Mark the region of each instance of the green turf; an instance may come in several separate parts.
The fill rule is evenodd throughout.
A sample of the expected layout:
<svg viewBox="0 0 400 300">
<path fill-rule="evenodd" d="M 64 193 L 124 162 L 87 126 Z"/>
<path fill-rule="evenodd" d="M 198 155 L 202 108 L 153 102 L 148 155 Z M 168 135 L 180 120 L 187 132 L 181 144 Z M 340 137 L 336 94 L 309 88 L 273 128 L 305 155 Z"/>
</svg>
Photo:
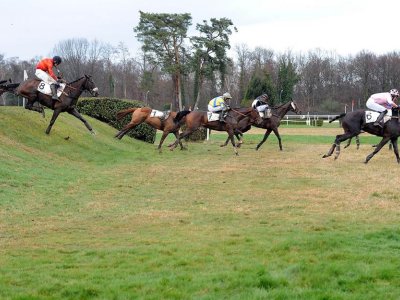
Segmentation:
<svg viewBox="0 0 400 300">
<path fill-rule="evenodd" d="M 400 212 L 399 179 L 395 174 L 399 168 L 392 152 L 384 148 L 366 165 L 362 163 L 376 138 L 363 136 L 360 150 L 344 149 L 338 160 L 320 158 L 328 149 L 334 137 L 327 135 L 283 135 L 284 151 L 279 151 L 273 135 L 258 152 L 253 149 L 262 135 L 245 135 L 246 141 L 236 158 L 231 147 L 219 148 L 226 135 L 212 135 L 210 142 L 188 143 L 188 151 L 169 151 L 165 146 L 161 155 L 154 145 L 130 139 L 114 140 L 116 130 L 88 117 L 98 135 L 92 136 L 80 121 L 62 113 L 49 136 L 44 133 L 50 118 L 42 119 L 39 114 L 14 107 L 0 107 L 0 299 L 400 299 L 400 230 L 398 226 Z"/>
</svg>

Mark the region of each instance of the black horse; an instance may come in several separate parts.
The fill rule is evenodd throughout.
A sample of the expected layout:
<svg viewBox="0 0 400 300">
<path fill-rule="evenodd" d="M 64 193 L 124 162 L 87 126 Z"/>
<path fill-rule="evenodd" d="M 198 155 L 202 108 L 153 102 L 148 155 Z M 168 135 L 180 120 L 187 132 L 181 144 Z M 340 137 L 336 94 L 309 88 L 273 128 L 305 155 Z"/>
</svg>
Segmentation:
<svg viewBox="0 0 400 300">
<path fill-rule="evenodd" d="M 332 121 L 342 118 L 342 126 L 344 130 L 344 134 L 338 135 L 336 137 L 334 143 L 328 152 L 322 157 L 325 158 L 331 156 L 336 148 L 335 160 L 340 154 L 340 143 L 357 136 L 363 131 L 367 132 L 374 135 L 382 137 L 382 139 L 371 154 L 366 157 L 365 164 L 389 141 L 391 141 L 396 158 L 398 163 L 400 163 L 400 159 L 398 151 L 397 139 L 400 135 L 399 109 L 395 107 L 392 111 L 392 118 L 384 124 L 383 128 L 373 125 L 373 122 L 369 123 L 366 123 L 365 109 L 357 110 L 346 114 L 344 113 L 335 117 Z"/>
<path fill-rule="evenodd" d="M 43 107 L 34 107 L 33 105 L 36 101 L 45 106 L 54 110 L 50 123 L 46 130 L 46 134 L 49 134 L 54 123 L 61 112 L 67 112 L 82 121 L 90 132 L 94 134 L 93 130 L 89 123 L 83 118 L 76 108 L 76 104 L 80 95 L 81 95 L 83 91 L 87 91 L 95 97 L 98 96 L 98 89 L 89 75 L 87 75 L 67 84 L 60 98 L 61 102 L 56 102 L 48 95 L 38 92 L 37 90 L 40 80 L 35 78 L 29 79 L 21 83 L 14 93 L 28 99 L 28 101 L 24 108 L 42 113 L 44 112 Z"/>
<path fill-rule="evenodd" d="M 262 119 L 262 122 L 258 124 L 253 124 L 253 126 L 266 129 L 263 139 L 256 147 L 257 151 L 261 146 L 268 138 L 271 132 L 275 132 L 274 133 L 278 139 L 279 145 L 280 150 L 283 151 L 281 139 L 278 128 L 282 119 L 289 111 L 292 111 L 299 115 L 301 112 L 295 102 L 292 100 L 286 103 L 272 108 L 272 115 L 270 118 Z M 248 131 L 252 127 L 244 120 L 240 122 L 235 130 L 235 135 L 239 141 L 238 146 L 242 143 L 242 137 L 244 132 Z M 220 146 L 226 146 L 230 138 L 228 138 L 225 143 Z"/>
<path fill-rule="evenodd" d="M 11 79 L 7 80 L 0 80 L 0 97 L 3 93 L 8 92 L 14 93 L 15 89 L 19 86 L 19 83 L 12 83 Z"/>
</svg>

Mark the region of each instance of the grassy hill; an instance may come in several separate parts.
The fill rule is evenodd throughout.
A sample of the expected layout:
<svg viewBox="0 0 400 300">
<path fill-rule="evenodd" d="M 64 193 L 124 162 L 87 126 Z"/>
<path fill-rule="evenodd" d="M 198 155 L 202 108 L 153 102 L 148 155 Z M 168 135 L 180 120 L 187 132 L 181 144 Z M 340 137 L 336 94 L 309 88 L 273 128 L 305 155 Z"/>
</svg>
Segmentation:
<svg viewBox="0 0 400 300">
<path fill-rule="evenodd" d="M 189 144 L 189 150 L 158 153 L 155 145 L 129 139 L 114 140 L 116 130 L 93 119 L 87 118 L 98 135 L 92 136 L 80 121 L 66 114 L 61 114 L 49 136 L 44 133 L 51 115 L 44 119 L 37 113 L 14 107 L 0 107 L 0 299 L 317 299 L 397 299 L 400 294 L 400 232 L 398 225 L 400 214 L 399 180 L 396 175 L 386 182 L 387 170 L 398 170 L 393 153 L 384 148 L 367 166 L 362 163 L 366 155 L 372 151 L 370 144 L 363 143 L 359 151 L 353 147 L 345 150 L 337 161 L 321 158 L 333 140 L 335 130 L 318 129 L 321 134 L 283 135 L 284 152 L 279 151 L 274 137 L 258 152 L 253 149 L 261 134 L 248 136 L 237 158 L 230 147 L 219 148 L 226 135 L 213 135 L 210 142 Z"/>
</svg>

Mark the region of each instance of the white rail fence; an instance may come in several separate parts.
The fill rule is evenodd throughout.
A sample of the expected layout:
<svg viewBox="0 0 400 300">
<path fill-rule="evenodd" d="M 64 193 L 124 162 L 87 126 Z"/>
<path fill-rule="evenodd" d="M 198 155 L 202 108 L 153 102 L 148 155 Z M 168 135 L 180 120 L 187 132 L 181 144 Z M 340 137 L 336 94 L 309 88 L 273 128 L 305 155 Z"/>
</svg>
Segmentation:
<svg viewBox="0 0 400 300">
<path fill-rule="evenodd" d="M 330 115 L 326 114 L 312 114 L 308 113 L 305 115 L 285 115 L 281 122 L 281 124 L 283 124 L 288 125 L 289 123 L 294 124 L 297 120 L 299 123 L 303 123 L 305 119 L 307 125 L 311 126 L 312 124 L 311 120 L 318 120 L 322 119 L 324 122 L 328 122 L 338 115 L 340 114 L 334 114 Z M 335 122 L 339 122 L 338 119 L 337 121 L 333 121 Z"/>
</svg>

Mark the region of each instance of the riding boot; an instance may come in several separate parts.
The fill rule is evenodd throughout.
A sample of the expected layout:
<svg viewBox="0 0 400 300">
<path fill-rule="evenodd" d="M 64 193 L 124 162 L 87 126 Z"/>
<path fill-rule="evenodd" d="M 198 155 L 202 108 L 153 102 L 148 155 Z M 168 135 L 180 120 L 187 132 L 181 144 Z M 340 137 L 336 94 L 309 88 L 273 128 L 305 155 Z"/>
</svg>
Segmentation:
<svg viewBox="0 0 400 300">
<path fill-rule="evenodd" d="M 377 119 L 374 123 L 374 126 L 378 126 L 382 128 L 383 128 L 383 124 L 382 126 L 381 121 L 382 121 L 384 117 L 387 112 L 387 110 L 385 110 L 381 112 Z"/>
<path fill-rule="evenodd" d="M 52 100 L 56 100 L 56 101 L 60 102 L 62 101 L 58 98 L 57 93 L 57 85 L 55 84 L 51 84 L 50 87 L 52 94 Z"/>
<path fill-rule="evenodd" d="M 224 120 L 225 116 L 225 112 L 223 111 L 221 111 L 219 115 L 219 121 L 221 122 L 225 122 L 225 118 Z"/>
</svg>

